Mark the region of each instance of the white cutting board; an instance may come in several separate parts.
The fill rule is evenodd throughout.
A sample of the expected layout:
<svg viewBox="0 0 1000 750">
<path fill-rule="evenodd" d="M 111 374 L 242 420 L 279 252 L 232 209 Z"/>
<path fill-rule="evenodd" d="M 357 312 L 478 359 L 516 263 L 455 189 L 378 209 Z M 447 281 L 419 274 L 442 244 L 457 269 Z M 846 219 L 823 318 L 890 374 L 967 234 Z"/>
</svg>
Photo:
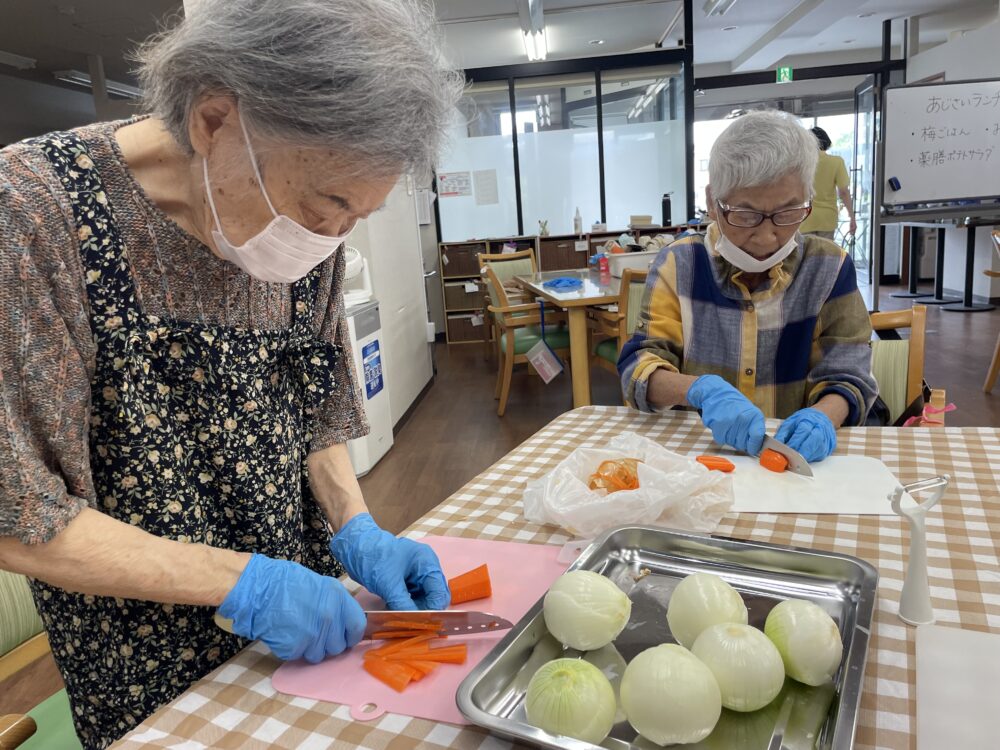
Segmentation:
<svg viewBox="0 0 1000 750">
<path fill-rule="evenodd" d="M 916 629 L 916 718 L 917 750 L 996 750 L 1000 745 L 997 729 L 997 717 L 1000 712 L 1000 690 L 997 686 L 997 677 L 1000 673 L 1000 635 L 927 624 Z"/>
<path fill-rule="evenodd" d="M 727 456 L 737 467 L 732 474 L 735 498 L 732 512 L 755 513 L 781 513 L 869 515 L 894 515 L 888 497 L 901 483 L 880 460 L 863 456 L 833 456 L 811 465 L 815 477 L 809 478 L 789 472 L 776 473 L 761 467 L 756 457 L 742 456 Z"/>
</svg>

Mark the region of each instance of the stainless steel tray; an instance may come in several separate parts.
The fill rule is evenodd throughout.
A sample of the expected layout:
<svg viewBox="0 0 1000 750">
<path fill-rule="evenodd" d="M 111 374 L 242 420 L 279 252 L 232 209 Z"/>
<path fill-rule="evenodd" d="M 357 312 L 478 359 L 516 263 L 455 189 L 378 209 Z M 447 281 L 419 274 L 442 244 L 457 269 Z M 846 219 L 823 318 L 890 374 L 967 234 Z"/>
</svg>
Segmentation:
<svg viewBox="0 0 1000 750">
<path fill-rule="evenodd" d="M 627 662 L 649 646 L 675 642 L 666 623 L 667 602 L 678 581 L 690 573 L 704 571 L 718 574 L 740 592 L 748 607 L 750 624 L 762 628 L 769 610 L 780 601 L 791 597 L 811 600 L 825 609 L 838 624 L 844 640 L 844 659 L 835 680 L 836 693 L 815 745 L 822 750 L 846 750 L 853 747 L 878 579 L 877 570 L 865 561 L 845 555 L 761 543 L 710 537 L 647 527 L 628 526 L 611 530 L 590 545 L 570 568 L 595 571 L 617 582 L 633 601 L 630 623 L 613 644 Z M 589 748 L 591 744 L 549 734 L 526 723 L 523 703 L 528 682 L 539 666 L 555 658 L 581 654 L 564 648 L 546 631 L 541 598 L 461 684 L 456 696 L 459 709 L 473 723 L 512 739 L 549 748 Z M 656 747 L 638 736 L 625 720 L 618 723 L 602 746 L 614 750 Z M 640 578 L 644 568 L 651 572 Z"/>
</svg>

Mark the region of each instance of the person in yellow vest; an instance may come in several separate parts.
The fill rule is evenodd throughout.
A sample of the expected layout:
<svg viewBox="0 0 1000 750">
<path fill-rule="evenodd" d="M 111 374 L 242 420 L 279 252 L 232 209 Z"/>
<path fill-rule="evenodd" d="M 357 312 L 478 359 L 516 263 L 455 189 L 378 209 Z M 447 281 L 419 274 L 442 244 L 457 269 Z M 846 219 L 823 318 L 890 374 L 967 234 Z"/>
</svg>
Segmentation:
<svg viewBox="0 0 1000 750">
<path fill-rule="evenodd" d="M 849 178 L 845 162 L 840 156 L 827 154 L 832 142 L 825 130 L 815 126 L 811 131 L 817 139 L 821 153 L 817 165 L 814 182 L 814 194 L 811 213 L 799 229 L 802 234 L 812 234 L 833 240 L 839 221 L 838 197 L 848 211 L 850 219 L 849 235 L 854 235 L 857 227 L 849 187 Z"/>
</svg>

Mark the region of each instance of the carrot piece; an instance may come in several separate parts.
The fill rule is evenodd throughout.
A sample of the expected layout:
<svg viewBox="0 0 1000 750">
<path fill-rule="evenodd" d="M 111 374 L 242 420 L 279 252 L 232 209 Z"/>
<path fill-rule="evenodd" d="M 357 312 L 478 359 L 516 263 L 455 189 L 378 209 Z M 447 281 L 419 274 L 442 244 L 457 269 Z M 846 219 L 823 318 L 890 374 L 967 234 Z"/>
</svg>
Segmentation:
<svg viewBox="0 0 1000 750">
<path fill-rule="evenodd" d="M 365 659 L 363 665 L 365 670 L 375 678 L 399 692 L 403 691 L 413 678 L 414 670 L 402 664 L 391 662 L 381 659 Z"/>
<path fill-rule="evenodd" d="M 429 630 L 388 630 L 374 633 L 371 637 L 374 640 L 393 640 L 403 638 L 407 639 L 428 634 Z"/>
<path fill-rule="evenodd" d="M 420 660 L 432 651 L 425 645 L 422 647 L 415 647 L 411 649 L 398 651 L 380 656 L 382 658 L 404 661 L 415 659 Z"/>
<path fill-rule="evenodd" d="M 453 605 L 490 597 L 492 593 L 492 586 L 488 568 L 485 564 L 453 578 L 448 581 L 449 588 L 451 592 L 451 601 Z"/>
<path fill-rule="evenodd" d="M 428 654 L 422 657 L 422 660 L 444 663 L 461 664 L 465 663 L 467 656 L 467 650 L 464 646 L 456 647 L 435 649 L 431 649 Z"/>
<path fill-rule="evenodd" d="M 771 449 L 765 449 L 760 453 L 759 464 L 768 470 L 780 473 L 785 471 L 788 466 L 788 459 L 783 455 Z"/>
<path fill-rule="evenodd" d="M 387 645 L 368 650 L 365 655 L 373 655 L 382 656 L 410 648 L 417 645 L 437 638 L 438 636 L 432 633 L 427 633 L 404 639 L 398 639 Z"/>
<path fill-rule="evenodd" d="M 390 654 L 383 658 L 393 661 L 427 661 L 449 663 L 464 663 L 467 657 L 467 648 L 465 644 L 460 644 L 454 646 L 438 648 L 429 648 L 422 652 L 417 650 Z"/>
<path fill-rule="evenodd" d="M 436 632 L 441 630 L 443 623 L 438 620 L 429 620 L 425 622 L 421 622 L 406 620 L 393 620 L 385 623 L 386 630 L 432 631 Z"/>
<path fill-rule="evenodd" d="M 710 470 L 714 470 L 726 473 L 734 471 L 735 465 L 729 460 L 720 456 L 713 456 L 704 455 L 697 456 L 695 460 L 703 465 Z"/>
<path fill-rule="evenodd" d="M 418 660 L 415 660 L 406 662 L 409 667 L 422 673 L 425 675 L 429 674 L 440 666 L 439 663 L 430 661 Z"/>
</svg>

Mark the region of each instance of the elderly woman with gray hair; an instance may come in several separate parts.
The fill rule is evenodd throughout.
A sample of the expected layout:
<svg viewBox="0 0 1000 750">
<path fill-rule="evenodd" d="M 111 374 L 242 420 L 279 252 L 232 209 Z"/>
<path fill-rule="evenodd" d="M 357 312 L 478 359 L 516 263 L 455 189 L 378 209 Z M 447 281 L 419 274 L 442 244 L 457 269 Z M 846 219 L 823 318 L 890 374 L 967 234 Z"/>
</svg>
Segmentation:
<svg viewBox="0 0 1000 750">
<path fill-rule="evenodd" d="M 247 644 L 260 638 L 279 658 L 318 661 L 358 643 L 366 617 L 336 576 L 344 572 L 396 608 L 444 609 L 451 599 L 438 560 L 429 547 L 383 532 L 368 513 L 344 444 L 368 430 L 352 369 L 342 305 L 343 242 L 357 222 L 378 209 L 402 173 L 427 166 L 463 87 L 462 77 L 444 66 L 432 12 L 419 0 L 201 0 L 185 20 L 140 48 L 141 80 L 152 116 L 45 135 L 0 151 L 1 228 L 0 349 L 0 567 L 27 575 L 68 690 L 79 737 L 86 748 L 103 748 Z M 215 611 L 232 621 L 232 634 L 213 625 Z"/>
<path fill-rule="evenodd" d="M 857 286 L 852 258 L 830 240 L 799 234 L 798 227 L 809 216 L 817 154 L 814 136 L 790 117 L 777 112 L 754 112 L 738 118 L 716 141 L 710 155 L 707 201 L 712 222 L 705 235 L 690 235 L 665 248 L 651 267 L 636 333 L 623 348 L 618 365 L 627 402 L 644 412 L 685 405 L 699 410 L 715 441 L 751 455 L 760 454 L 765 433 L 765 416 L 785 419 L 775 437 L 811 461 L 820 461 L 834 451 L 838 426 L 862 424 L 878 393 L 871 371 L 870 320 Z"/>
</svg>

